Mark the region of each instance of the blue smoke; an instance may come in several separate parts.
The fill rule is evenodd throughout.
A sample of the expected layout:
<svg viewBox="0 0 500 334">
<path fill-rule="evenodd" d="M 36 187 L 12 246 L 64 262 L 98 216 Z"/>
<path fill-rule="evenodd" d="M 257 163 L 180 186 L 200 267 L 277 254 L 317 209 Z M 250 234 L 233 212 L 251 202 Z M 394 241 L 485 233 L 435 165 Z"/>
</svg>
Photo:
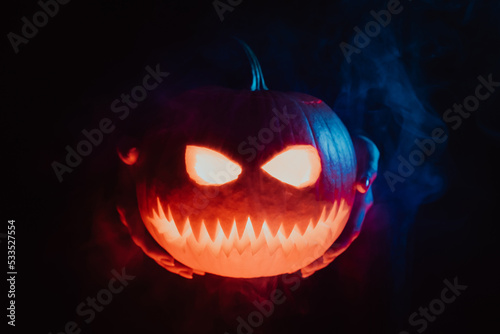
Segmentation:
<svg viewBox="0 0 500 334">
<path fill-rule="evenodd" d="M 302 11 L 294 7 L 287 14 L 284 7 L 260 7 L 249 2 L 234 10 L 219 31 L 207 33 L 210 38 L 200 38 L 178 50 L 168 50 L 171 63 L 164 66 L 173 72 L 172 79 L 179 91 L 204 85 L 217 85 L 230 88 L 250 88 L 251 70 L 244 52 L 232 37 L 240 38 L 251 47 L 261 64 L 266 83 L 270 90 L 302 92 L 318 97 L 333 108 L 353 135 L 360 134 L 372 139 L 381 152 L 378 177 L 373 186 L 375 203 L 366 219 L 364 230 L 368 238 L 375 238 L 373 230 L 382 229 L 387 235 L 378 248 L 368 251 L 382 253 L 387 249 L 390 259 L 393 319 L 397 321 L 405 320 L 411 312 L 409 303 L 412 283 L 413 244 L 409 236 L 416 223 L 419 209 L 422 205 L 436 200 L 443 194 L 448 183 L 447 172 L 450 168 L 446 140 L 437 141 L 433 136 L 436 130 L 441 130 L 440 139 L 448 136 L 447 125 L 442 121 L 441 113 L 454 102 L 461 102 L 463 95 L 448 93 L 455 85 L 449 74 L 467 63 L 467 45 L 459 30 L 477 18 L 476 11 L 488 11 L 488 5 L 474 1 L 419 1 L 401 0 L 387 24 L 380 23 L 391 1 L 346 1 L 317 4 Z M 360 46 L 360 37 L 356 37 L 358 29 L 368 36 L 369 41 Z M 493 137 L 498 137 L 498 132 L 490 131 L 487 121 L 481 127 Z M 347 53 L 340 46 L 345 42 L 358 51 Z M 367 32 L 367 27 L 374 22 L 379 23 L 379 30 Z M 184 67 L 178 59 L 189 59 Z M 482 73 L 478 71 L 468 76 L 473 78 Z M 489 5 L 493 14 L 497 5 Z M 173 81 L 168 89 L 174 90 Z"/>
<path fill-rule="evenodd" d="M 388 10 L 388 1 L 344 1 L 309 11 L 301 16 L 299 21 L 276 19 L 262 27 L 262 32 L 273 32 L 265 36 L 257 31 L 246 32 L 243 28 L 240 37 L 252 47 L 260 60 L 269 89 L 304 92 L 322 99 L 334 109 L 352 134 L 362 134 L 373 140 L 381 152 L 378 177 L 374 185 L 375 204 L 365 224 L 385 229 L 388 234 L 389 246 L 392 284 L 392 318 L 398 322 L 410 315 L 409 302 L 413 259 L 412 243 L 409 236 L 420 206 L 438 199 L 444 192 L 448 183 L 446 171 L 449 167 L 446 150 L 448 130 L 440 115 L 444 110 L 436 110 L 435 95 L 450 88 L 451 84 L 447 71 L 462 64 L 465 60 L 464 46 L 458 31 L 452 27 L 466 24 L 478 6 L 475 1 L 401 1 L 396 14 L 392 14 L 390 21 L 369 39 L 369 43 L 360 47 L 356 44 L 357 27 L 366 34 L 366 23 L 376 22 L 373 11 L 380 17 L 381 11 Z M 359 50 L 346 57 L 339 45 L 344 41 Z M 328 13 L 330 20 L 318 20 L 314 14 L 323 17 Z M 436 130 L 440 133 L 440 141 L 432 137 Z M 454 64 L 445 63 L 448 58 L 453 58 Z M 441 13 L 436 19 L 431 13 Z M 429 145 L 418 146 L 415 141 Z M 244 63 L 240 69 L 244 73 Z"/>
<path fill-rule="evenodd" d="M 408 242 L 408 235 L 420 205 L 435 199 L 443 192 L 446 181 L 444 171 L 438 164 L 447 143 L 434 144 L 433 154 L 420 153 L 419 157 L 424 156 L 423 164 L 420 160 L 416 166 L 407 164 L 402 168 L 402 161 L 408 162 L 412 152 L 421 151 L 415 144 L 415 140 L 432 139 L 431 135 L 435 129 L 442 129 L 446 134 L 446 127 L 437 112 L 430 107 L 426 89 L 405 63 L 401 48 L 392 30 L 388 26 L 370 45 L 354 56 L 352 63 L 343 63 L 340 74 L 342 84 L 335 102 L 334 108 L 352 132 L 360 132 L 373 140 L 381 152 L 378 177 L 374 185 L 375 210 L 374 225 L 388 226 L 391 256 L 394 298 L 401 299 L 391 304 L 401 306 L 400 300 L 404 298 L 400 291 L 409 291 L 402 286 L 411 280 L 411 263 L 412 253 L 411 246 Z M 401 168 L 406 174 L 400 175 Z M 386 213 L 381 216 L 376 211 Z M 398 178 L 396 182 L 392 177 Z"/>
</svg>

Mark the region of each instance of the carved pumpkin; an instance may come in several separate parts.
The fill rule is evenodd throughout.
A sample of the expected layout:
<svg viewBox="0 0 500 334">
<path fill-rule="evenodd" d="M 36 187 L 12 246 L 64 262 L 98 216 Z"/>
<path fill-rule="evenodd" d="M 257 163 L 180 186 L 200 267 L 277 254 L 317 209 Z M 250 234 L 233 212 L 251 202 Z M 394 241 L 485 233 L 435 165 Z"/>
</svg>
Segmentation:
<svg viewBox="0 0 500 334">
<path fill-rule="evenodd" d="M 229 277 L 262 277 L 294 272 L 305 267 L 325 253 L 344 229 L 354 202 L 356 190 L 356 157 L 349 133 L 334 112 L 321 100 L 305 94 L 267 91 L 259 67 L 255 62 L 253 90 L 235 90 L 217 87 L 207 87 L 189 91 L 170 101 L 166 111 L 171 117 L 148 135 L 140 146 L 121 156 L 123 161 L 134 168 L 137 203 L 142 222 L 158 245 L 180 263 L 198 273 L 206 272 Z M 128 225 L 125 210 L 120 210 L 123 221 Z M 163 260 L 173 266 L 174 260 Z"/>
</svg>

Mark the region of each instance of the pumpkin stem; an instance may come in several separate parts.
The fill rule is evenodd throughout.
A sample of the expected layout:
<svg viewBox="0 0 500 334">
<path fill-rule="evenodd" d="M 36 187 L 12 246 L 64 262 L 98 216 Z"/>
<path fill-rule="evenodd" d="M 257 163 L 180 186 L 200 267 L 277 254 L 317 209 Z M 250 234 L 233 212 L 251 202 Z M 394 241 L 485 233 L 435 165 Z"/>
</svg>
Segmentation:
<svg viewBox="0 0 500 334">
<path fill-rule="evenodd" d="M 257 58 L 249 46 L 243 41 L 237 38 L 235 38 L 243 47 L 246 54 L 249 60 L 252 71 L 252 75 L 253 79 L 251 87 L 251 91 L 268 90 L 268 89 L 265 83 L 261 67 L 259 62 Z"/>
</svg>

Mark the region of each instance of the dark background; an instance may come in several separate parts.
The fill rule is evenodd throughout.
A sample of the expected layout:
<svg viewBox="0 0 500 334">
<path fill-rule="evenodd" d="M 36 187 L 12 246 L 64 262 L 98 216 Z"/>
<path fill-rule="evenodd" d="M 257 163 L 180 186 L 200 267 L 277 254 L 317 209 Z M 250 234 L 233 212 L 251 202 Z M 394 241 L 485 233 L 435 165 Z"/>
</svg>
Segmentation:
<svg viewBox="0 0 500 334">
<path fill-rule="evenodd" d="M 392 194 L 383 176 L 384 170 L 393 170 L 399 154 L 406 156 L 414 147 L 405 140 L 437 125 L 444 111 L 474 92 L 479 74 L 500 80 L 499 4 L 485 1 L 403 1 L 404 12 L 393 17 L 390 24 L 348 67 L 338 45 L 352 38 L 354 26 L 361 26 L 372 19 L 369 11 L 387 8 L 386 1 L 244 1 L 220 21 L 210 1 L 146 1 L 73 1 L 60 7 L 58 13 L 15 55 L 6 36 L 2 43 L 2 118 L 4 187 L 3 234 L 8 219 L 16 219 L 17 305 L 15 332 L 59 333 L 68 321 L 75 320 L 84 333 L 236 333 L 238 315 L 245 318 L 256 309 L 250 304 L 275 286 L 287 292 L 287 299 L 254 333 L 398 333 L 403 330 L 417 331 L 407 323 L 409 315 L 439 296 L 446 280 L 455 278 L 468 289 L 426 328 L 426 333 L 462 333 L 494 331 L 497 325 L 499 289 L 497 273 L 498 200 L 499 106 L 498 92 L 484 102 L 457 130 L 449 130 L 449 141 Z M 248 87 L 249 73 L 245 56 L 230 37 L 245 39 L 259 58 L 270 90 L 299 91 L 319 97 L 336 110 L 349 128 L 369 133 L 381 150 L 381 170 L 374 186 L 375 204 L 358 239 L 334 263 L 304 281 L 293 291 L 280 279 L 240 281 L 208 276 L 187 280 L 167 272 L 141 254 L 119 222 L 113 209 L 118 163 L 115 150 L 119 138 L 145 123 L 162 99 L 188 88 L 212 83 L 234 88 Z M 74 147 L 82 138 L 80 130 L 94 128 L 103 117 L 116 118 L 109 108 L 110 102 L 142 81 L 145 66 L 158 64 L 171 75 L 111 134 L 60 184 L 52 170 L 51 162 L 64 160 L 66 144 Z M 111 270 L 123 268 L 137 277 L 88 325 L 74 311 L 78 304 L 107 286 Z M 406 117 L 382 97 L 401 79 L 404 94 L 416 96 L 428 114 L 419 118 L 411 109 L 407 118 L 421 122 L 408 130 L 397 117 Z M 2 33 L 20 33 L 23 15 L 29 18 L 40 9 L 35 1 L 11 3 L 2 10 Z M 367 92 L 356 110 L 342 110 L 342 89 L 349 86 L 360 88 L 368 82 L 381 82 L 381 87 Z M 401 70 L 387 81 L 374 64 L 383 64 L 383 50 L 399 50 L 394 67 Z"/>
</svg>

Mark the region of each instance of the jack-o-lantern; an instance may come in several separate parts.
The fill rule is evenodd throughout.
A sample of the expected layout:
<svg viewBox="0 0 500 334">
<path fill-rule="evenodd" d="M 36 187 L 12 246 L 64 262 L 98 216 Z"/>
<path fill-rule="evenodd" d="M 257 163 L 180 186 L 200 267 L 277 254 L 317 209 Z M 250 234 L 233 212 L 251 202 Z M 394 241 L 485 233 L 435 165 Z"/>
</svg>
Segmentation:
<svg viewBox="0 0 500 334">
<path fill-rule="evenodd" d="M 356 193 L 364 193 L 375 176 L 375 170 L 360 175 L 354 145 L 348 132 L 336 114 L 322 100 L 300 93 L 284 93 L 267 90 L 257 61 L 248 47 L 244 45 L 253 62 L 254 82 L 252 90 L 235 90 L 216 87 L 207 87 L 188 91 L 171 100 L 165 110 L 170 115 L 169 124 L 161 124 L 147 135 L 138 147 L 120 155 L 123 161 L 132 168 L 136 192 L 137 208 L 131 209 L 119 208 L 122 220 L 130 228 L 134 239 L 148 254 L 169 270 L 189 277 L 191 272 L 200 273 L 206 272 L 229 277 L 262 277 L 294 272 L 308 266 L 326 253 L 345 228 L 355 201 Z M 144 225 L 147 231 L 137 232 Z"/>
</svg>

